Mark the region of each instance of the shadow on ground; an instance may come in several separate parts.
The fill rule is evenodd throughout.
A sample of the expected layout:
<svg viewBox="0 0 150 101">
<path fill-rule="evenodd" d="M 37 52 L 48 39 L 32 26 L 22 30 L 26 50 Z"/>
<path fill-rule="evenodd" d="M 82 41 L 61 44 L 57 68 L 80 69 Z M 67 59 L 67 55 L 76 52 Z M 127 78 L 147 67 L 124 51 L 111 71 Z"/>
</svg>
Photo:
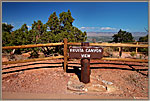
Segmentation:
<svg viewBox="0 0 150 101">
<path fill-rule="evenodd" d="M 7 70 L 18 67 L 28 66 L 42 64 L 47 64 L 48 66 L 35 67 L 31 68 L 21 69 L 12 71 L 2 72 L 2 74 L 6 74 L 11 73 L 23 71 L 36 69 L 47 68 L 53 68 L 64 67 L 63 65 L 64 63 L 62 62 L 58 62 L 60 63 L 35 63 L 23 65 L 16 66 L 12 66 L 5 68 L 1 69 L 3 70 Z M 124 68 L 114 67 L 116 66 L 112 67 L 92 67 L 89 69 L 115 69 L 124 70 L 135 71 L 143 75 L 148 77 L 148 73 L 147 74 L 145 74 L 139 71 L 145 71 L 149 72 L 148 71 L 148 69 L 136 69 L 132 66 L 138 66 L 145 67 L 142 65 L 129 64 L 123 63 L 125 64 L 119 63 L 90 63 L 90 65 L 101 64 L 106 64 L 121 65 L 125 65 L 131 67 L 129 68 Z M 67 69 L 67 71 L 65 72 L 70 73 L 75 73 L 78 77 L 81 82 L 81 70 L 78 69 L 82 67 L 78 66 L 67 66 L 72 68 L 74 69 Z M 68 63 L 68 65 L 71 64 L 81 64 L 79 63 Z M 59 66 L 53 66 L 51 65 L 56 64 L 61 65 Z"/>
</svg>

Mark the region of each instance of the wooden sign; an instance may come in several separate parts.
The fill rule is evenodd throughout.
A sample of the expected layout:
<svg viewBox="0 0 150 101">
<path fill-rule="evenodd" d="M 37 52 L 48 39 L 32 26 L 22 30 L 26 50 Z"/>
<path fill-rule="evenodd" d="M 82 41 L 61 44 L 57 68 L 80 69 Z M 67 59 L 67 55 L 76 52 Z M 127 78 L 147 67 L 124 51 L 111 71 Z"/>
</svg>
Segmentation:
<svg viewBox="0 0 150 101">
<path fill-rule="evenodd" d="M 80 46 L 82 47 L 70 47 L 69 50 L 69 58 L 74 59 L 81 59 L 85 58 L 92 59 L 101 59 L 103 55 L 103 49 L 100 47 L 85 46 Z"/>
<path fill-rule="evenodd" d="M 80 47 L 70 47 L 69 50 L 69 58 L 76 59 L 81 59 L 81 82 L 85 83 L 89 83 L 90 81 L 90 76 L 91 72 L 90 67 L 90 59 L 101 59 L 103 55 L 103 49 L 101 47 L 97 47 L 89 46 L 89 43 L 87 42 L 82 42 Z"/>
</svg>

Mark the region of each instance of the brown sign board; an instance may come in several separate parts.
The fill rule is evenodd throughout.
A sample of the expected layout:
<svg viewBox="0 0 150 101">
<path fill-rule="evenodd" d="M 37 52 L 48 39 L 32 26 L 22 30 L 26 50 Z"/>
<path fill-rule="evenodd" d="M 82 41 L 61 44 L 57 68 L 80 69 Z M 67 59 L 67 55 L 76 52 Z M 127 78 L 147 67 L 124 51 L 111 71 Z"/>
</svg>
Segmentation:
<svg viewBox="0 0 150 101">
<path fill-rule="evenodd" d="M 69 48 L 69 58 L 74 59 L 80 59 L 84 58 L 93 59 L 101 59 L 103 56 L 103 49 L 100 47 L 86 46 L 84 46 L 78 47 L 73 46 Z"/>
</svg>

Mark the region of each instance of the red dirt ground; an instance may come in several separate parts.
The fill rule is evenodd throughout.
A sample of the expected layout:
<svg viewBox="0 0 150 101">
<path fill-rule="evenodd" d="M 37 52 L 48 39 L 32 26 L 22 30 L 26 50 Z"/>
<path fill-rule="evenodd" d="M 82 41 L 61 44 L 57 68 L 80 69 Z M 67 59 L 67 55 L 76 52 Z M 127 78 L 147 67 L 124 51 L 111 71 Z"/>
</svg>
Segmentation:
<svg viewBox="0 0 150 101">
<path fill-rule="evenodd" d="M 23 63 L 4 65 L 2 67 L 2 90 L 3 96 L 2 94 L 3 99 L 36 99 L 69 99 L 148 99 L 148 63 L 123 62 L 117 61 L 112 61 L 92 60 L 90 61 L 91 65 L 90 64 L 91 70 L 91 76 L 93 77 L 97 77 L 102 80 L 108 81 L 113 83 L 119 90 L 112 92 L 87 92 L 83 93 L 77 92 L 72 92 L 68 90 L 67 89 L 67 84 L 69 80 L 70 77 L 76 75 L 76 71 L 77 72 L 75 68 L 80 68 L 80 62 L 79 60 L 75 60 L 69 61 L 68 68 L 68 73 L 63 72 L 63 66 L 62 68 L 63 60 L 61 59 L 57 59 L 55 60 L 39 61 L 35 62 Z M 32 94 L 36 96 L 37 97 L 33 97 Z M 19 97 L 19 95 L 21 96 L 23 97 Z M 42 95 L 45 94 L 45 96 Z"/>
</svg>

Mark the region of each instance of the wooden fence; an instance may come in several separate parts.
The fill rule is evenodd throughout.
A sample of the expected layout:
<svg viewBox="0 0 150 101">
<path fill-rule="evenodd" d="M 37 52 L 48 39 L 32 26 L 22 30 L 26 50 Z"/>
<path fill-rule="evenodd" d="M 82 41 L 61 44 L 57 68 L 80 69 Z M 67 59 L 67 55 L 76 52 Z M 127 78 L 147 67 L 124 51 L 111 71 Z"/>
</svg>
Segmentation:
<svg viewBox="0 0 150 101">
<path fill-rule="evenodd" d="M 64 45 L 64 43 L 50 43 L 46 44 L 40 44 L 28 45 L 14 46 L 10 46 L 2 47 L 2 50 L 15 49 L 29 48 L 40 47 L 46 47 L 59 46 Z M 10 64 L 21 63 L 30 62 L 39 61 L 46 60 L 55 59 L 64 58 L 64 56 L 57 56 L 53 57 L 49 57 L 43 58 L 29 59 L 16 61 L 12 61 L 2 62 L 2 65 Z"/>
<path fill-rule="evenodd" d="M 64 58 L 64 71 L 66 71 L 67 67 L 67 59 L 69 58 L 67 54 L 68 54 L 67 51 L 67 47 L 70 46 L 75 46 L 73 45 L 77 46 L 79 45 L 80 47 L 81 43 L 74 43 L 70 42 L 68 43 L 66 38 L 65 38 L 63 43 L 56 43 L 40 44 L 28 45 L 14 46 L 10 46 L 2 47 L 2 50 L 15 49 L 27 48 L 40 47 L 47 47 L 58 46 L 62 46 L 63 44 L 64 48 L 64 56 L 60 56 L 50 57 L 43 58 L 29 59 L 16 61 L 12 61 L 2 62 L 2 65 L 11 64 L 20 63 L 29 62 L 40 61 L 44 60 L 55 59 Z M 117 43 L 90 43 L 90 46 L 96 46 L 111 47 L 132 47 L 139 48 L 143 47 L 144 48 L 148 48 L 148 44 L 143 44 L 141 45 L 137 44 L 133 44 Z M 136 59 L 120 58 L 102 58 L 102 60 L 122 61 L 126 61 L 141 62 L 148 62 L 148 60 L 144 59 Z M 121 52 L 120 50 L 119 52 Z"/>
</svg>

